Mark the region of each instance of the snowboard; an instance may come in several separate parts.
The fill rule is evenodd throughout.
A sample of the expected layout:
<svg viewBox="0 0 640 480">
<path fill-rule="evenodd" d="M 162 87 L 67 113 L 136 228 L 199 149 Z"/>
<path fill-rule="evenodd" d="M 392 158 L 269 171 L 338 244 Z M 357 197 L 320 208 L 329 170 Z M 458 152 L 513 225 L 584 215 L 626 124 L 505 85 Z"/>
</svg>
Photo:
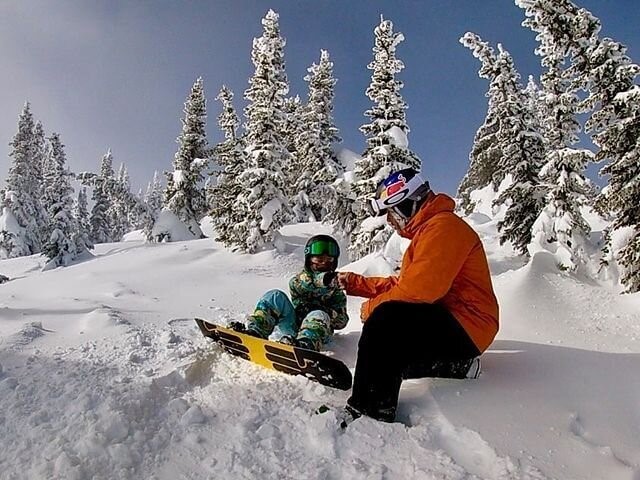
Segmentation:
<svg viewBox="0 0 640 480">
<path fill-rule="evenodd" d="M 196 322 L 205 337 L 209 337 L 222 345 L 227 352 L 267 368 L 292 375 L 302 375 L 323 385 L 342 390 L 347 390 L 351 388 L 352 380 L 351 372 L 345 364 L 339 360 L 315 351 L 262 339 L 196 318 Z"/>
</svg>

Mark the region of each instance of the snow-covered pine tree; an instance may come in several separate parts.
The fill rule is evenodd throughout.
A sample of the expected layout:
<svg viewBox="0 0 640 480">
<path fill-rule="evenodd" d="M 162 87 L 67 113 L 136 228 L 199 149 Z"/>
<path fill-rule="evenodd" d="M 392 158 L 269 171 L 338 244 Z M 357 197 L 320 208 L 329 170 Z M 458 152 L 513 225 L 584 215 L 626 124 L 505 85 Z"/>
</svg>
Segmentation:
<svg viewBox="0 0 640 480">
<path fill-rule="evenodd" d="M 139 188 L 137 193 L 130 192 L 129 198 L 133 202 L 131 205 L 129 215 L 129 231 L 144 229 L 147 207 L 145 200 L 145 195 L 142 188 Z"/>
<path fill-rule="evenodd" d="M 627 294 L 640 291 L 640 190 L 640 86 L 635 83 L 640 70 L 640 66 L 632 61 L 626 54 L 627 47 L 606 37 L 597 43 L 589 53 L 590 69 L 587 77 L 590 94 L 586 103 L 597 108 L 585 124 L 585 130 L 592 135 L 593 142 L 600 148 L 596 155 L 597 161 L 607 161 L 606 165 L 601 169 L 600 174 L 609 177 L 608 186 L 600 196 L 597 203 L 601 211 L 613 213 L 613 221 L 610 228 L 612 232 L 626 230 L 631 231 L 620 250 L 612 253 L 622 269 L 621 281 Z M 606 250 L 612 250 L 611 245 L 606 245 Z"/>
<path fill-rule="evenodd" d="M 584 111 L 594 111 L 585 125 L 585 131 L 591 134 L 593 141 L 600 149 L 596 154 L 596 160 L 606 160 L 607 164 L 601 171 L 601 175 L 610 175 L 609 184 L 595 202 L 602 214 L 612 212 L 615 218 L 605 236 L 603 255 L 604 264 L 612 257 L 623 267 L 621 280 L 628 292 L 640 292 L 640 215 L 636 206 L 640 200 L 640 163 L 638 159 L 640 129 L 638 125 L 638 86 L 635 81 L 640 69 L 626 54 L 626 46 L 607 38 L 600 38 L 600 21 L 587 10 L 577 6 L 569 0 L 517 0 L 516 4 L 524 9 L 527 19 L 524 24 L 535 30 L 544 28 L 553 41 L 555 46 L 570 55 L 571 61 L 567 73 L 576 85 L 589 92 L 582 105 Z M 624 229 L 631 231 L 619 252 L 612 252 L 611 240 L 613 231 Z"/>
<path fill-rule="evenodd" d="M 301 160 L 298 152 L 298 148 L 300 136 L 303 132 L 303 126 L 301 120 L 306 105 L 303 105 L 299 96 L 284 98 L 283 111 L 283 120 L 281 128 L 283 144 L 288 154 L 288 159 L 283 165 L 283 172 L 286 179 L 284 188 L 284 192 L 287 196 L 290 205 L 293 206 L 297 195 L 296 182 L 301 172 Z M 297 221 L 305 221 L 293 212 Z"/>
<path fill-rule="evenodd" d="M 542 118 L 543 133 L 546 143 L 545 163 L 540 172 L 540 178 L 547 192 L 545 205 L 533 227 L 533 241 L 529 248 L 530 253 L 542 248 L 554 252 L 560 268 L 574 270 L 587 262 L 586 246 L 590 229 L 579 208 L 590 203 L 595 195 L 595 186 L 585 177 L 585 170 L 594 157 L 590 150 L 572 148 L 579 140 L 580 125 L 577 119 L 579 111 L 579 99 L 576 84 L 563 69 L 567 53 L 566 49 L 558 47 L 543 25 L 536 25 L 531 21 L 528 26 L 538 33 L 537 38 L 540 44 L 536 51 L 541 58 L 541 65 L 546 69 L 541 78 L 544 95 L 540 110 Z"/>
<path fill-rule="evenodd" d="M 287 77 L 285 72 L 284 51 L 285 41 L 281 35 L 278 20 L 278 14 L 270 10 L 262 20 L 263 32 L 262 37 L 254 38 L 251 56 L 255 71 L 249 82 L 249 87 L 244 93 L 244 97 L 249 103 L 243 112 L 246 118 L 245 129 L 245 151 L 247 156 L 246 169 L 239 177 L 244 189 L 238 201 L 243 204 L 246 217 L 239 226 L 239 230 L 247 232 L 241 248 L 251 253 L 256 252 L 275 237 L 278 231 L 290 218 L 290 210 L 285 192 L 286 180 L 283 167 L 290 161 L 283 136 L 284 110 L 284 102 L 289 89 Z"/>
<path fill-rule="evenodd" d="M 164 206 L 174 214 L 188 229 L 195 238 L 204 238 L 198 222 L 208 213 L 203 185 L 204 178 L 202 173 L 208 164 L 208 146 L 206 134 L 206 102 L 202 78 L 198 78 L 192 87 L 191 91 L 184 105 L 184 116 L 182 130 L 177 140 L 179 146 L 174 158 L 173 166 L 175 170 L 166 173 L 167 177 L 167 183 L 164 195 Z"/>
<path fill-rule="evenodd" d="M 571 89 L 576 90 L 587 87 L 587 82 L 584 74 L 589 68 L 588 51 L 597 39 L 601 27 L 599 20 L 586 10 L 577 6 L 569 0 L 515 0 L 516 5 L 523 9 L 526 17 L 522 25 L 545 37 L 545 44 L 538 49 L 541 55 L 546 55 L 549 48 L 564 58 L 569 57 L 571 62 L 564 71 L 564 78 L 571 81 Z"/>
<path fill-rule="evenodd" d="M 547 140 L 546 131 L 547 133 L 546 117 L 547 113 L 548 100 L 546 92 L 541 89 L 533 75 L 529 75 L 527 86 L 524 88 L 523 93 L 528 111 L 530 111 L 536 124 L 540 126 L 541 132 L 545 141 Z"/>
<path fill-rule="evenodd" d="M 217 235 L 215 239 L 222 242 L 227 246 L 245 247 L 246 232 L 238 231 L 238 225 L 242 225 L 246 214 L 243 209 L 245 205 L 237 201 L 243 191 L 243 187 L 240 182 L 240 175 L 245 169 L 245 159 L 242 139 L 238 136 L 237 131 L 240 124 L 240 120 L 233 105 L 233 92 L 227 87 L 223 85 L 216 99 L 222 104 L 222 110 L 218 117 L 218 124 L 224 135 L 224 141 L 215 146 L 214 153 L 218 164 L 222 170 L 218 175 L 216 184 L 210 189 L 210 198 L 211 216 Z"/>
<path fill-rule="evenodd" d="M 491 185 L 496 192 L 504 176 L 504 172 L 499 172 L 498 168 L 502 153 L 498 139 L 501 119 L 500 108 L 505 100 L 501 97 L 502 91 L 495 87 L 499 80 L 499 68 L 494 50 L 487 42 L 482 41 L 480 37 L 468 31 L 460 40 L 463 45 L 471 50 L 474 57 L 478 58 L 481 64 L 478 74 L 480 78 L 489 79 L 490 86 L 486 95 L 488 99 L 487 113 L 484 121 L 475 134 L 473 145 L 469 157 L 469 167 L 458 188 L 457 194 L 461 201 L 460 208 L 467 214 L 474 212 L 475 204 L 471 197 L 471 193 Z"/>
<path fill-rule="evenodd" d="M 48 239 L 49 231 L 49 220 L 46 208 L 42 205 L 42 201 L 44 190 L 44 186 L 43 171 L 47 156 L 47 144 L 43 125 L 40 121 L 36 121 L 34 128 L 34 151 L 33 172 L 36 188 L 34 194 L 36 209 L 36 216 L 35 221 L 38 226 L 39 236 L 42 245 Z"/>
<path fill-rule="evenodd" d="M 92 174 L 85 175 L 84 182 L 93 187 L 92 199 L 94 203 L 92 209 L 90 217 L 90 238 L 92 242 L 99 243 L 113 242 L 111 235 L 112 228 L 108 214 L 111 205 L 112 191 L 112 187 L 114 183 L 114 173 L 112 164 L 113 160 L 112 154 L 110 148 L 101 159 L 100 173 L 98 175 Z"/>
<path fill-rule="evenodd" d="M 544 193 L 538 177 L 545 151 L 544 139 L 541 134 L 541 126 L 537 124 L 537 114 L 529 110 L 529 103 L 524 93 L 519 74 L 516 70 L 511 55 L 498 43 L 498 52 L 495 56 L 495 65 L 491 74 L 492 80 L 490 84 L 489 97 L 496 107 L 495 114 L 500 120 L 495 140 L 497 149 L 500 153 L 493 180 L 497 186 L 507 174 L 511 174 L 513 183 L 502 192 L 494 202 L 495 206 L 506 205 L 507 209 L 504 217 L 497 225 L 501 234 L 500 240 L 503 244 L 507 239 L 520 254 L 528 254 L 527 247 L 531 240 L 531 229 L 543 206 Z M 486 56 L 475 54 L 480 51 L 487 51 L 481 46 L 483 42 L 480 37 L 472 33 L 466 33 L 462 39 L 462 43 L 473 51 L 475 56 L 482 61 Z"/>
<path fill-rule="evenodd" d="M 109 189 L 111 198 L 109 207 L 107 211 L 108 222 L 111 228 L 110 237 L 115 241 L 120 241 L 124 235 L 130 231 L 131 225 L 131 217 L 136 208 L 136 202 L 130 190 L 130 185 L 125 163 L 121 163 L 117 173 L 112 182 Z"/>
<path fill-rule="evenodd" d="M 342 140 L 333 118 L 333 103 L 336 80 L 333 76 L 333 65 L 326 50 L 321 50 L 319 63 L 311 65 L 307 70 L 308 74 L 303 79 L 308 82 L 308 100 L 302 109 L 301 124 L 297 145 L 299 171 L 294 184 L 298 199 L 294 208 L 299 220 L 322 220 L 331 224 L 336 222 L 337 193 L 333 184 L 344 171 L 334 152 L 334 145 Z"/>
<path fill-rule="evenodd" d="M 90 250 L 94 248 L 94 244 L 90 239 L 90 232 L 91 228 L 87 197 L 86 187 L 82 187 L 79 191 L 74 206 L 73 216 L 75 219 L 76 231 L 74 234 L 74 239 L 77 251 Z"/>
<path fill-rule="evenodd" d="M 354 174 L 356 178 L 353 187 L 357 200 L 356 212 L 358 225 L 352 234 L 349 249 L 352 260 L 382 248 L 393 232 L 383 218 L 370 218 L 364 206 L 368 198 L 373 197 L 378 184 L 391 172 L 402 168 L 411 167 L 420 171 L 421 161 L 408 147 L 407 136 L 410 130 L 406 121 L 405 111 L 407 107 L 400 92 L 404 84 L 395 78 L 404 68 L 403 62 L 396 57 L 396 48 L 404 39 L 404 34 L 393 32 L 393 23 L 381 17 L 380 23 L 374 31 L 373 61 L 366 67 L 373 71 L 370 84 L 366 91 L 366 96 L 375 104 L 364 114 L 372 121 L 361 126 L 360 131 L 366 136 L 367 146 L 360 160 L 356 162 Z"/>
<path fill-rule="evenodd" d="M 35 163 L 42 161 L 38 150 L 39 146 L 34 135 L 34 121 L 28 101 L 20 114 L 18 125 L 18 130 L 10 144 L 12 149 L 9 155 L 12 159 L 12 163 L 9 169 L 3 196 L 0 200 L 0 229 L 2 233 L 3 255 L 10 257 L 16 257 L 40 253 L 42 246 L 42 225 L 38 225 L 41 214 L 39 174 L 41 176 L 41 167 Z"/>
<path fill-rule="evenodd" d="M 520 77 L 515 68 L 511 55 L 498 44 L 498 62 L 500 66 L 502 81 L 498 83 L 497 88 L 504 88 L 504 95 L 506 102 L 498 138 L 503 155 L 499 163 L 498 171 L 511 173 L 513 183 L 502 192 L 495 201 L 495 205 L 508 205 L 504 217 L 497 225 L 501 235 L 500 242 L 510 241 L 517 252 L 528 255 L 527 245 L 531 242 L 533 224 L 543 208 L 545 190 L 539 179 L 539 175 L 545 152 L 545 146 L 540 125 L 536 123 L 536 113 L 528 110 L 527 101 L 520 83 Z"/>
<path fill-rule="evenodd" d="M 144 197 L 144 203 L 145 207 L 142 212 L 142 227 L 144 236 L 149 241 L 153 240 L 151 234 L 154 223 L 163 206 L 163 187 L 158 173 L 156 170 L 152 180 L 148 185 Z"/>
<path fill-rule="evenodd" d="M 530 254 L 542 249 L 554 252 L 559 268 L 572 271 L 587 263 L 590 226 L 581 214 L 580 207 L 589 203 L 594 195 L 594 186 L 584 175 L 584 170 L 593 157 L 593 153 L 585 149 L 564 148 L 549 151 L 545 158 L 546 162 L 539 174 L 542 184 L 547 190 L 545 206 L 532 226 L 532 241 L 528 248 Z"/>
<path fill-rule="evenodd" d="M 70 183 L 71 174 L 66 167 L 66 157 L 63 146 L 57 133 L 52 133 L 48 140 L 49 148 L 44 171 L 46 204 L 50 220 L 50 236 L 43 248 L 43 252 L 50 261 L 43 267 L 47 269 L 67 265 L 85 250 L 79 250 L 74 238 L 77 228 L 73 213 L 73 190 Z"/>
</svg>

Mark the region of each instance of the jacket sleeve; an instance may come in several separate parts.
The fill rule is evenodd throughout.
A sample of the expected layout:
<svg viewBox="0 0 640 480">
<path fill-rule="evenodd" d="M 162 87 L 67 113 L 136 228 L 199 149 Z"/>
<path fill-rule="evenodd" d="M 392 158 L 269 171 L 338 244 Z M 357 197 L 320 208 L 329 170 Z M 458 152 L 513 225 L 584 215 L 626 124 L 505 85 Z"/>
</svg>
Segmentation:
<svg viewBox="0 0 640 480">
<path fill-rule="evenodd" d="M 331 305 L 328 311 L 331 321 L 331 326 L 333 330 L 339 330 L 344 328 L 347 324 L 349 320 L 346 305 L 346 297 L 344 292 L 340 289 L 336 288 L 331 298 Z"/>
<path fill-rule="evenodd" d="M 348 295 L 358 296 L 368 298 L 372 298 L 387 291 L 397 284 L 398 278 L 394 276 L 386 277 L 366 277 L 362 275 L 351 272 L 347 272 L 345 290 Z"/>
<path fill-rule="evenodd" d="M 468 233 L 467 229 L 458 227 L 457 221 L 443 216 L 429 225 L 414 238 L 406 253 L 408 257 L 403 260 L 402 268 L 396 283 L 386 290 L 363 304 L 361 311 L 362 320 L 366 320 L 375 308 L 382 303 L 395 300 L 416 303 L 435 303 L 447 294 L 475 244 L 475 238 Z"/>
</svg>

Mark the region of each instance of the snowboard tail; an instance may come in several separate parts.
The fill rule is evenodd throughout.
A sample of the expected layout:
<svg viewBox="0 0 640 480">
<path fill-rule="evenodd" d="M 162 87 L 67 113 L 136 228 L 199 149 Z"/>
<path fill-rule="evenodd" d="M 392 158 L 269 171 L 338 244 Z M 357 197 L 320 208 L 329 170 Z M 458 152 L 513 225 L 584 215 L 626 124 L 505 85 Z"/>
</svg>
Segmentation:
<svg viewBox="0 0 640 480">
<path fill-rule="evenodd" d="M 351 389 L 352 379 L 351 372 L 345 364 L 336 358 L 330 357 L 318 352 L 290 345 L 283 344 L 255 337 L 197 318 L 195 320 L 204 336 L 211 338 L 222 345 L 227 352 L 267 368 L 291 375 L 301 375 L 326 386 L 343 390 Z"/>
</svg>

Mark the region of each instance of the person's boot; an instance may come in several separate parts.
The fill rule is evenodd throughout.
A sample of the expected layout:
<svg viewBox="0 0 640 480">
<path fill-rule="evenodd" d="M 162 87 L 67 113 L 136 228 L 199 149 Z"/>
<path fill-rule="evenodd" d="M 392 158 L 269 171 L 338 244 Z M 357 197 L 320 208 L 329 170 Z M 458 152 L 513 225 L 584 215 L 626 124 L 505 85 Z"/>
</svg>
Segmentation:
<svg viewBox="0 0 640 480">
<path fill-rule="evenodd" d="M 343 409 L 336 413 L 336 417 L 339 423 L 339 427 L 343 430 L 347 428 L 349 424 L 350 424 L 357 419 L 363 415 L 357 410 L 349 405 L 346 405 Z"/>
<path fill-rule="evenodd" d="M 338 425 L 342 430 L 346 429 L 348 425 L 358 418 L 363 415 L 357 410 L 349 405 L 341 408 L 335 409 L 325 404 L 321 404 L 315 411 L 315 414 L 324 414 L 331 411 L 335 411 L 335 415 Z"/>
<path fill-rule="evenodd" d="M 247 326 L 242 322 L 237 321 L 233 321 L 228 324 L 228 328 L 229 328 L 237 332 L 241 333 L 260 338 L 263 338 L 260 332 L 253 328 Z"/>
<path fill-rule="evenodd" d="M 258 338 L 265 339 L 269 336 L 263 332 L 269 332 L 271 324 L 272 323 L 268 313 L 260 309 L 256 309 L 252 314 L 247 317 L 247 324 L 245 333 Z"/>
<path fill-rule="evenodd" d="M 229 328 L 237 332 L 242 333 L 246 333 L 246 327 L 244 323 L 239 321 L 231 321 L 233 322 L 229 322 L 228 327 Z"/>
<path fill-rule="evenodd" d="M 319 351 L 319 349 L 315 342 L 311 339 L 307 337 L 300 337 L 295 340 L 295 346 L 308 350 Z"/>
<path fill-rule="evenodd" d="M 284 335 L 276 341 L 280 343 L 287 345 L 296 346 L 296 341 L 292 336 L 286 335 Z"/>
<path fill-rule="evenodd" d="M 471 360 L 471 363 L 466 374 L 466 378 L 469 379 L 476 379 L 480 376 L 481 372 L 481 366 L 480 357 L 476 357 Z"/>
</svg>

